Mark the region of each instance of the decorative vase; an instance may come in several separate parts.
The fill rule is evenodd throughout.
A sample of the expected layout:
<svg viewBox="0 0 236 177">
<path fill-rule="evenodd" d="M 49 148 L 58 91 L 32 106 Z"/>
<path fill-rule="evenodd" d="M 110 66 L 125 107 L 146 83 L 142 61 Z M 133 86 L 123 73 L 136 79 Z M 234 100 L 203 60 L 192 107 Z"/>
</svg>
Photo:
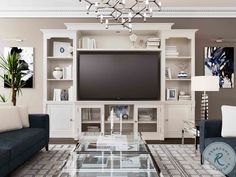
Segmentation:
<svg viewBox="0 0 236 177">
<path fill-rule="evenodd" d="M 53 77 L 56 79 L 61 79 L 63 75 L 62 69 L 60 67 L 56 67 L 53 72 Z"/>
<path fill-rule="evenodd" d="M 136 36 L 133 32 L 133 34 L 129 36 L 130 39 L 132 43 L 132 46 L 130 47 L 135 48 L 135 43 L 137 40 L 137 34 Z"/>
</svg>

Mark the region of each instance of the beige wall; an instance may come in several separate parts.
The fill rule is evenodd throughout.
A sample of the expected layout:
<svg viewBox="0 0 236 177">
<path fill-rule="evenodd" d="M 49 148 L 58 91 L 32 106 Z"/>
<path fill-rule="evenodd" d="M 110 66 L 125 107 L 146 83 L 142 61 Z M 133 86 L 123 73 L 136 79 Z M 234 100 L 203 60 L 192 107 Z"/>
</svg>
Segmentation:
<svg viewBox="0 0 236 177">
<path fill-rule="evenodd" d="M 23 96 L 19 97 L 18 102 L 20 104 L 25 104 L 29 105 L 30 111 L 34 113 L 42 112 L 43 108 L 42 102 L 43 90 L 42 74 L 43 53 L 42 49 L 43 45 L 43 36 L 39 29 L 48 28 L 64 28 L 63 23 L 68 22 L 97 22 L 97 20 L 79 19 L 60 19 L 0 19 L 0 52 L 1 54 L 4 46 L 24 46 L 31 47 L 31 46 L 35 48 L 35 84 L 34 89 L 23 89 Z M 174 28 L 200 29 L 199 30 L 196 35 L 196 75 L 201 75 L 204 73 L 203 60 L 203 50 L 205 46 L 228 46 L 235 47 L 236 51 L 236 43 L 226 43 L 218 44 L 211 42 L 211 38 L 212 39 L 220 37 L 232 39 L 232 38 L 236 39 L 236 19 L 153 19 L 148 22 L 175 22 Z M 221 104 L 236 105 L 236 88 L 234 89 L 221 89 L 221 91 L 216 93 L 210 93 L 209 96 L 209 113 L 210 117 L 215 118 L 221 118 L 220 108 Z M 18 43 L 10 41 L 2 40 L 8 38 L 21 38 L 26 40 L 22 43 Z M 200 94 L 197 94 L 197 100 L 196 119 L 199 115 Z M 0 94 L 7 91 L 0 86 Z"/>
<path fill-rule="evenodd" d="M 0 19 L 0 54 L 3 55 L 3 47 L 8 46 L 30 47 L 34 47 L 35 57 L 35 66 L 34 89 L 23 89 L 23 95 L 17 99 L 17 104 L 28 104 L 30 113 L 39 113 L 43 111 L 43 105 L 42 101 L 43 95 L 43 79 L 42 81 L 43 75 L 43 37 L 42 33 L 39 29 L 48 28 L 65 28 L 62 22 L 69 22 L 72 20 L 56 19 Z M 16 42 L 3 39 L 11 39 L 18 38 L 25 39 L 25 42 Z M 8 95 L 9 89 L 4 89 L 1 81 L 0 93 L 4 93 Z"/>
</svg>

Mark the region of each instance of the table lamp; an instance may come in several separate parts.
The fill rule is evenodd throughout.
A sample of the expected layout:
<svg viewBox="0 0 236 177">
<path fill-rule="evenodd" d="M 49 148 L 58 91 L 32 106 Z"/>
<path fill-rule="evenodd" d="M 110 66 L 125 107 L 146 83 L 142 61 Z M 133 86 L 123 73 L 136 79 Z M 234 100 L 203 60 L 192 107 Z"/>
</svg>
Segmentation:
<svg viewBox="0 0 236 177">
<path fill-rule="evenodd" d="M 194 91 L 203 91 L 201 103 L 201 119 L 208 119 L 208 94 L 207 96 L 206 92 L 211 91 L 219 91 L 219 76 L 196 76 L 191 78 L 191 90 Z"/>
</svg>

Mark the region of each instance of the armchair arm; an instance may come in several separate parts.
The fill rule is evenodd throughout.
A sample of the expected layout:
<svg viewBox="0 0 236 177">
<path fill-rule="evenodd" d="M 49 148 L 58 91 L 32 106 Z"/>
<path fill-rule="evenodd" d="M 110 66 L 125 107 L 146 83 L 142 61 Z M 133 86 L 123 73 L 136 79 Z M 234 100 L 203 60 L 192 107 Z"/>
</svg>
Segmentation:
<svg viewBox="0 0 236 177">
<path fill-rule="evenodd" d="M 201 120 L 200 127 L 200 152 L 202 153 L 204 151 L 205 147 L 205 140 L 206 138 L 217 137 L 221 137 L 222 121 L 223 120 L 203 120 L 202 122 Z"/>
<path fill-rule="evenodd" d="M 30 128 L 41 128 L 46 129 L 47 133 L 47 138 L 49 142 L 49 115 L 47 114 L 29 114 L 29 118 Z"/>
</svg>

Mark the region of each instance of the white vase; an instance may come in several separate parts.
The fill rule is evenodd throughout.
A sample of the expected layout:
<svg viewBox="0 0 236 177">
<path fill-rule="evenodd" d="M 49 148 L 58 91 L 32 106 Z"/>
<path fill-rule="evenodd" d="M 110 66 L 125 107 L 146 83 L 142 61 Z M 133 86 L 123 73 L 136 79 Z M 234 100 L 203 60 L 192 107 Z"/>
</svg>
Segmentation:
<svg viewBox="0 0 236 177">
<path fill-rule="evenodd" d="M 53 72 L 53 77 L 56 79 L 61 79 L 63 75 L 63 72 L 61 71 L 56 71 L 58 70 L 54 71 Z"/>
</svg>

